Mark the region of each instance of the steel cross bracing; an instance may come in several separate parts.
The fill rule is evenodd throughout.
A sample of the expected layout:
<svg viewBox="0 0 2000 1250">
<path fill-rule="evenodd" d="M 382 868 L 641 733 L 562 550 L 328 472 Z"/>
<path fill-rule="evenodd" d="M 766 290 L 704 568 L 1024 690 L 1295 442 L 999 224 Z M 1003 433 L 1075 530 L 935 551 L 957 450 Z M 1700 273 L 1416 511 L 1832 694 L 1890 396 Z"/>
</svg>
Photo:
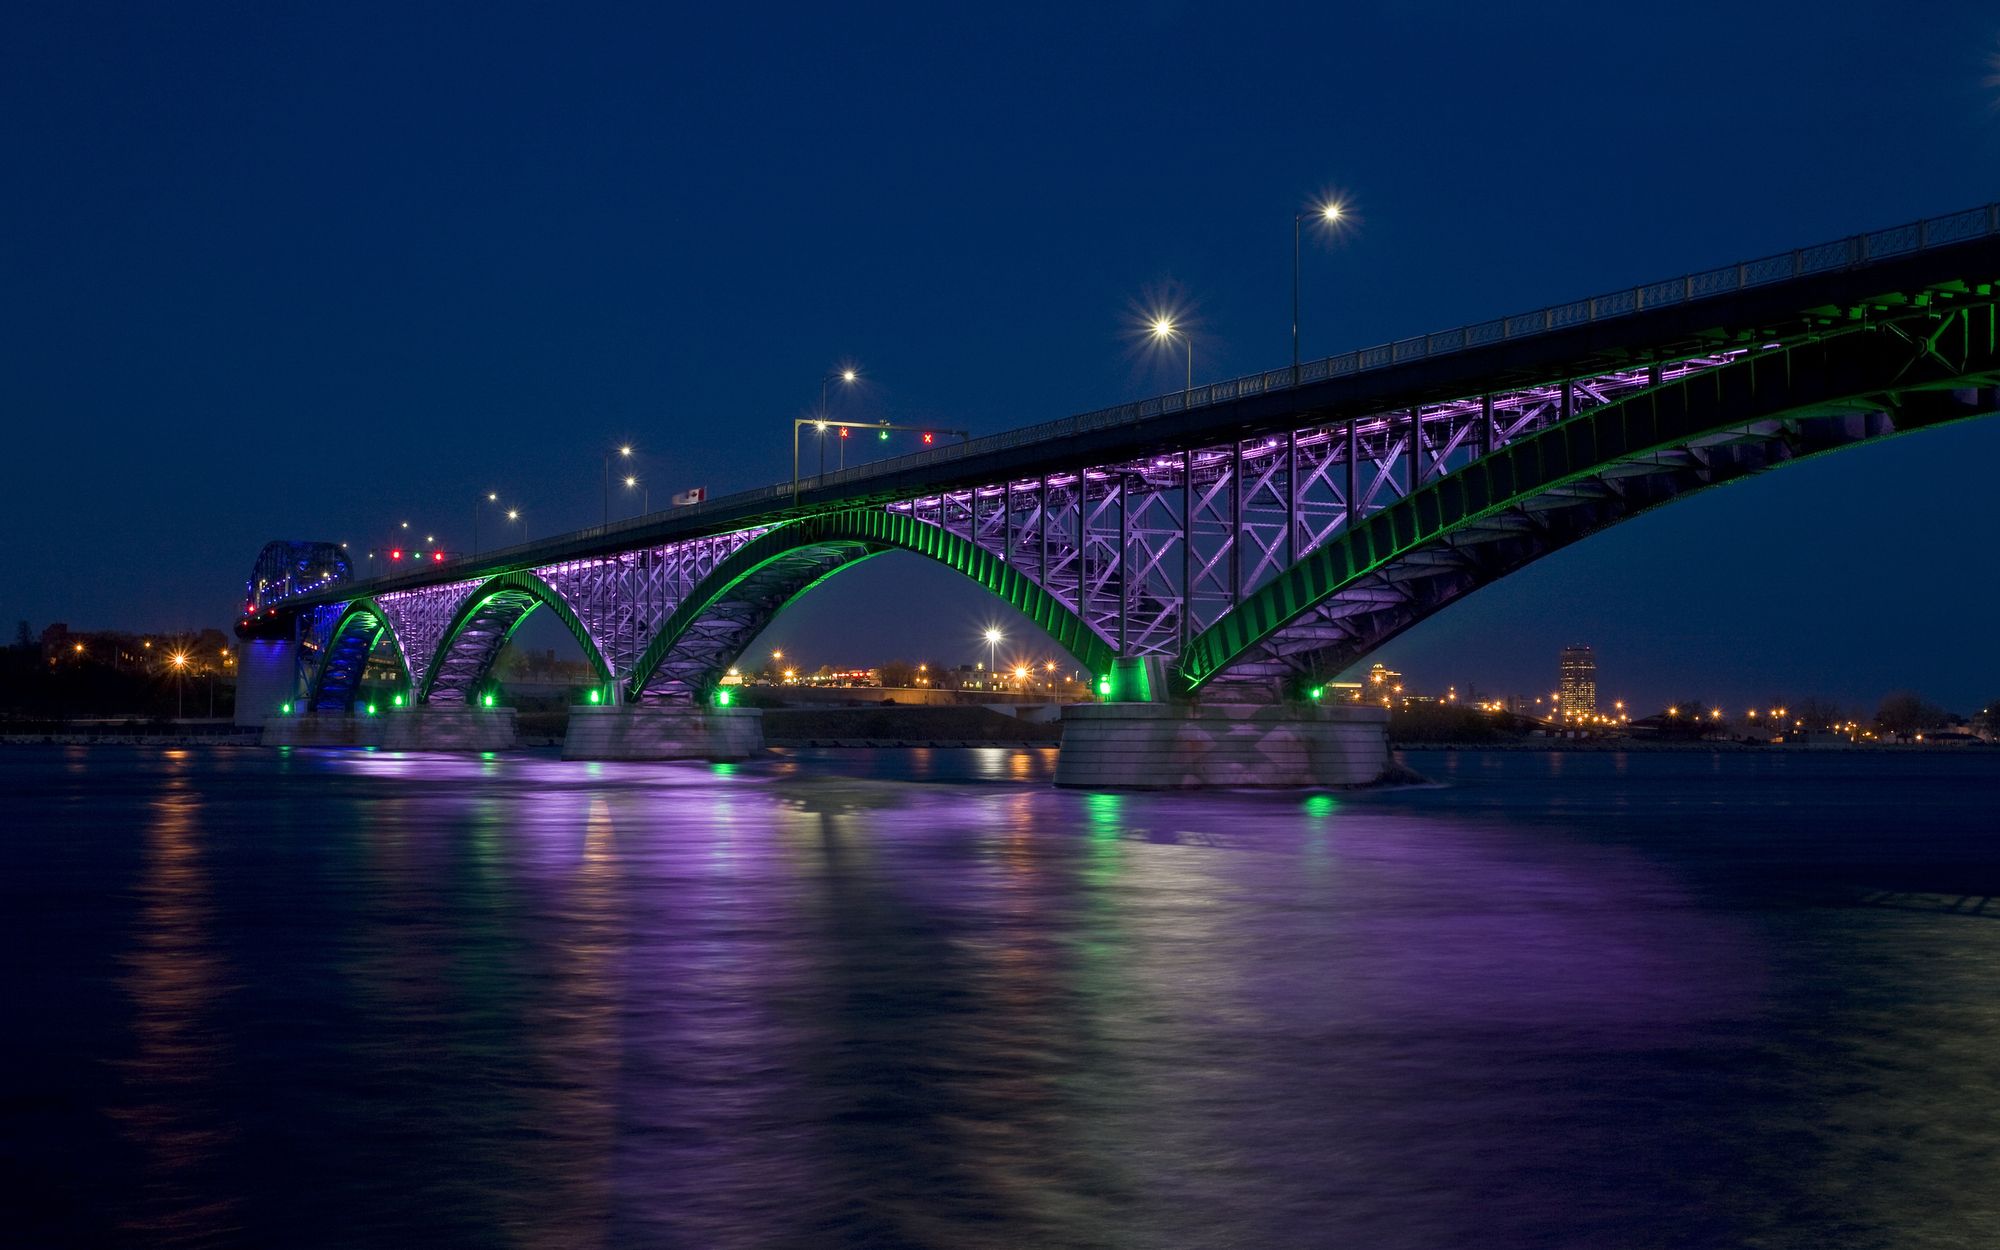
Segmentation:
<svg viewBox="0 0 2000 1250">
<path fill-rule="evenodd" d="M 419 697 L 466 698 L 489 669 L 508 631 L 540 602 L 557 607 L 620 693 L 670 701 L 697 698 L 785 604 L 840 568 L 895 547 L 928 552 L 1035 613 L 1036 621 L 1098 657 L 1169 657 L 1185 691 L 1257 702 L 1296 691 L 1301 677 L 1323 679 L 1448 602 L 1574 539 L 1668 499 L 1805 455 L 1991 410 L 1990 377 L 2000 366 L 2000 324 L 1987 285 L 1975 283 L 1822 318 L 1787 338 L 1672 360 L 1334 420 L 1308 413 L 1292 429 L 1218 442 L 1207 436 L 1128 457 L 873 504 L 820 505 L 754 528 L 375 596 L 311 614 L 304 649 L 338 684 L 360 680 L 355 640 L 393 637 Z"/>
<path fill-rule="evenodd" d="M 361 680 L 367 649 L 356 660 L 348 637 L 366 637 L 372 649 L 393 642 L 400 653 L 411 693 L 424 702 L 457 703 L 469 701 L 489 675 L 506 637 L 543 598 L 520 588 L 492 589 L 494 579 L 472 579 L 384 593 L 369 600 L 319 606 L 301 623 L 302 692 L 325 688 L 324 704 L 346 708 Z M 732 552 L 764 531 L 762 527 L 591 559 L 563 562 L 531 571 L 572 615 L 616 683 L 627 681 L 657 626 Z"/>
<path fill-rule="evenodd" d="M 1302 427 L 1289 432 L 929 495 L 885 506 L 963 537 L 1013 565 L 1076 614 L 1120 656 L 1171 656 L 1298 559 L 1438 478 L 1589 409 L 1729 363 L 1745 353 L 1737 348 L 1673 362 Z"/>
</svg>

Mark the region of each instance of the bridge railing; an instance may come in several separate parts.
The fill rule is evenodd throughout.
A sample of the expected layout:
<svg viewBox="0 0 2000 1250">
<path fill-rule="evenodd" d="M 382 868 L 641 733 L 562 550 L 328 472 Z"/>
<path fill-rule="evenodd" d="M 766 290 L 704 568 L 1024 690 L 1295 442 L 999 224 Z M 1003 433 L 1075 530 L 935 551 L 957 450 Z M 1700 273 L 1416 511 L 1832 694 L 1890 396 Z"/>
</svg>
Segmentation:
<svg viewBox="0 0 2000 1250">
<path fill-rule="evenodd" d="M 696 504 L 561 535 L 564 541 L 588 541 L 642 528 L 664 516 L 692 520 L 720 511 L 787 503 L 795 492 L 835 487 L 934 465 L 1364 372 L 1728 294 L 1819 273 L 1854 268 L 1885 259 L 2000 234 L 2000 202 L 1971 209 L 1513 315 L 1366 348 L 1286 368 L 1257 373 L 821 474 L 743 491 Z M 549 539 L 482 553 L 481 560 L 533 556 Z"/>
</svg>

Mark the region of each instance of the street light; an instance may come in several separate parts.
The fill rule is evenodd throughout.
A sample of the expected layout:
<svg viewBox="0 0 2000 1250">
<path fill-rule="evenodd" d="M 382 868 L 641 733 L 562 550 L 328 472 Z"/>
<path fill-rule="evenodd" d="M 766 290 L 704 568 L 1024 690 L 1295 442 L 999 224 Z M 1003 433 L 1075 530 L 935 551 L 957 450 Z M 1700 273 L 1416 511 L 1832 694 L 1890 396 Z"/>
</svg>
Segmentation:
<svg viewBox="0 0 2000 1250">
<path fill-rule="evenodd" d="M 1192 338 L 1184 329 L 1178 329 L 1170 316 L 1162 314 L 1156 317 L 1149 328 L 1156 341 L 1169 342 L 1178 335 L 1185 343 L 1187 354 L 1186 379 L 1186 392 L 1192 392 Z"/>
<path fill-rule="evenodd" d="M 650 514 L 650 490 L 649 485 L 642 487 L 640 480 L 636 475 L 626 475 L 623 480 L 623 486 L 629 490 L 640 489 L 642 498 L 642 515 Z"/>
<path fill-rule="evenodd" d="M 819 442 L 820 476 L 824 475 L 825 468 L 824 461 L 825 432 L 828 427 L 828 385 L 836 380 L 850 386 L 858 380 L 858 371 L 851 367 L 845 367 L 839 370 L 826 374 L 821 381 L 819 406 L 817 412 L 816 430 L 821 436 Z M 795 480 L 797 476 L 797 427 L 795 423 Z M 845 442 L 840 445 L 840 467 L 844 469 L 844 456 Z"/>
<path fill-rule="evenodd" d="M 173 653 L 169 658 L 176 674 L 177 704 L 177 720 L 181 719 L 184 714 L 185 669 L 189 661 L 189 657 L 185 651 Z"/>
<path fill-rule="evenodd" d="M 607 452 L 603 458 L 604 466 L 603 512 L 604 524 L 608 526 L 609 522 L 611 471 L 610 473 L 611 453 Z M 616 455 L 629 461 L 633 454 L 633 448 L 628 444 L 622 444 L 616 450 Z"/>
<path fill-rule="evenodd" d="M 472 513 L 472 553 L 475 557 L 479 552 L 479 520 L 482 506 L 487 503 L 498 504 L 498 496 L 496 492 L 489 491 L 480 499 L 474 501 Z"/>
<path fill-rule="evenodd" d="M 1303 211 L 1295 213 L 1294 232 L 1293 298 L 1292 332 L 1294 385 L 1298 383 L 1300 364 L 1300 261 L 1302 223 L 1309 214 L 1330 225 L 1337 223 L 1342 218 L 1343 208 L 1338 202 L 1328 202 L 1310 214 Z"/>
<path fill-rule="evenodd" d="M 1001 630 L 996 627 L 989 626 L 984 632 L 983 636 L 989 648 L 989 658 L 987 669 L 990 676 L 995 670 L 997 661 L 997 646 L 1004 636 Z"/>
</svg>

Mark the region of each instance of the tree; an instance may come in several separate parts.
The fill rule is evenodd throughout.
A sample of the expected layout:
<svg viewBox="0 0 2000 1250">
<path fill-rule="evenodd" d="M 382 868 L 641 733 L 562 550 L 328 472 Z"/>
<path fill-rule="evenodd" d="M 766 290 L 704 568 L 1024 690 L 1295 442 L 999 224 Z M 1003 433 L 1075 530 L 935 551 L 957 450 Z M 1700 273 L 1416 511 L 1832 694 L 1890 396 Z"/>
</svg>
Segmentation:
<svg viewBox="0 0 2000 1250">
<path fill-rule="evenodd" d="M 1907 736 L 1933 728 L 1942 723 L 1945 714 L 1942 709 L 1927 703 L 1919 695 L 1909 691 L 1898 691 L 1885 696 L 1878 708 L 1875 721 L 1882 731 L 1902 736 Z"/>
<path fill-rule="evenodd" d="M 17 622 L 17 634 L 13 645 L 18 650 L 25 652 L 37 649 L 37 644 L 29 624 L 25 619 Z"/>
<path fill-rule="evenodd" d="M 909 661 L 896 660 L 882 664 L 878 669 L 879 681 L 884 688 L 909 688 L 915 684 L 916 666 Z"/>
<path fill-rule="evenodd" d="M 1809 731 L 1817 731 L 1842 724 L 1841 711 L 1831 700 L 1816 696 L 1810 696 L 1789 709 L 1791 719 L 1802 723 L 1802 727 Z"/>
</svg>

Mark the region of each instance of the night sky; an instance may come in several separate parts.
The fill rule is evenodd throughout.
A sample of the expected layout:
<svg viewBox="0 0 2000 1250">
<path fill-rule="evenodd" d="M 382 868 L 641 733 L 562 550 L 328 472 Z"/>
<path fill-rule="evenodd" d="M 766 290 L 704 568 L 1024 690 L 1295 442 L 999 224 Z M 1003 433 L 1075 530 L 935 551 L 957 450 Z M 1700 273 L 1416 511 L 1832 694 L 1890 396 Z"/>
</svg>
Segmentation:
<svg viewBox="0 0 2000 1250">
<path fill-rule="evenodd" d="M 790 419 L 812 406 L 826 370 L 852 361 L 867 378 L 841 414 L 997 431 L 1177 388 L 1180 368 L 1133 333 L 1140 309 L 1175 300 L 1195 322 L 1198 381 L 1288 361 L 1291 213 L 1329 191 L 1349 198 L 1355 228 L 1306 250 L 1304 339 L 1309 357 L 1464 323 L 2000 199 L 2000 13 L 1990 3 L 1854 4 L 1309 6 L 1295 11 L 1195 4 L 785 12 L 782 6 L 316 6 L 14 3 L 0 20 L 0 402 L 6 445 L 0 622 L 160 629 L 226 622 L 258 546 L 278 536 L 376 543 L 402 519 L 465 548 L 474 498 L 497 490 L 538 536 L 598 521 L 603 450 L 627 438 L 643 450 L 653 500 L 698 483 L 719 494 L 788 477 Z M 1997 695 L 1992 487 L 2000 419 L 1824 458 L 1629 522 L 1463 602 L 1379 654 L 1418 686 L 1547 691 L 1563 642 L 1594 643 L 1605 697 L 1734 701 L 1822 693 L 1862 705 L 1904 686 L 1965 712 Z M 976 658 L 978 627 L 1010 615 L 951 573 L 891 555 L 835 580 L 783 617 L 762 641 L 816 663 Z M 1024 655 L 1048 649 L 1012 617 Z"/>
</svg>

